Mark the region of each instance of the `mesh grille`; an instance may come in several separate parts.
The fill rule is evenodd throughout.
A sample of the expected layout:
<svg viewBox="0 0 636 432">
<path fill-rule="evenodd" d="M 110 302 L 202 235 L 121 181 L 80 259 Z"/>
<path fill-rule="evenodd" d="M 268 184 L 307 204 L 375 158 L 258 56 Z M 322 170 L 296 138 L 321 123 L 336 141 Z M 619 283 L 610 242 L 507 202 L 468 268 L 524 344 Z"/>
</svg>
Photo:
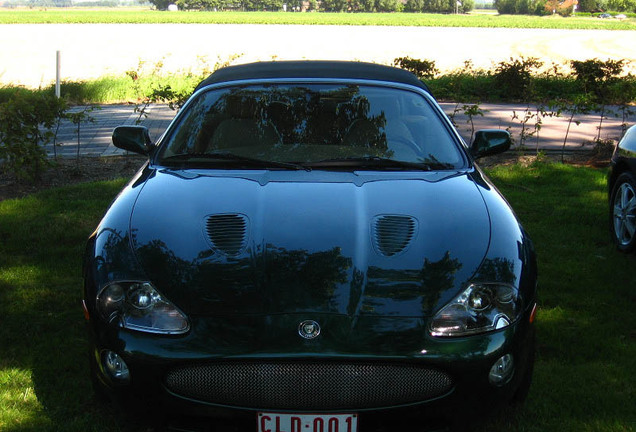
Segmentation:
<svg viewBox="0 0 636 432">
<path fill-rule="evenodd" d="M 405 250 L 415 235 L 416 225 L 415 221 L 412 217 L 406 216 L 388 215 L 378 217 L 374 220 L 373 229 L 373 233 L 374 243 L 378 251 L 385 256 L 393 256 L 398 254 Z"/>
<path fill-rule="evenodd" d="M 370 363 L 265 363 L 247 362 L 243 363 L 218 363 L 183 367 L 171 370 L 166 377 L 166 387 L 176 394 L 193 399 L 223 405 L 262 409 L 310 410 L 350 409 L 369 409 L 401 405 L 428 400 L 445 394 L 452 389 L 452 379 L 441 371 L 409 365 Z"/>
<path fill-rule="evenodd" d="M 219 250 L 227 255 L 237 255 L 242 252 L 246 245 L 247 239 L 247 221 L 245 216 L 237 214 L 222 214 L 209 216 L 206 221 L 206 230 L 208 237 L 215 249 Z"/>
</svg>

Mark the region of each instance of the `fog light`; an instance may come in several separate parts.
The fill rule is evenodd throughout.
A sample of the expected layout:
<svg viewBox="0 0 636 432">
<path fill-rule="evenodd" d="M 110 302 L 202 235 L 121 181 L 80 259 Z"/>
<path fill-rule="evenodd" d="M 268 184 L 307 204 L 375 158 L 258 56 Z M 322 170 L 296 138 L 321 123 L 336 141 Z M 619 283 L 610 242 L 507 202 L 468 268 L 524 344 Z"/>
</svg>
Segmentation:
<svg viewBox="0 0 636 432">
<path fill-rule="evenodd" d="M 511 354 L 506 354 L 497 360 L 490 370 L 489 376 L 489 380 L 492 385 L 498 386 L 502 386 L 509 382 L 512 377 L 514 370 L 514 363 L 513 358 Z"/>
<path fill-rule="evenodd" d="M 129 370 L 127 365 L 124 361 L 119 355 L 112 351 L 107 350 L 103 352 L 102 356 L 102 360 L 103 366 L 112 379 L 121 382 L 128 382 L 130 379 L 130 375 Z"/>
</svg>

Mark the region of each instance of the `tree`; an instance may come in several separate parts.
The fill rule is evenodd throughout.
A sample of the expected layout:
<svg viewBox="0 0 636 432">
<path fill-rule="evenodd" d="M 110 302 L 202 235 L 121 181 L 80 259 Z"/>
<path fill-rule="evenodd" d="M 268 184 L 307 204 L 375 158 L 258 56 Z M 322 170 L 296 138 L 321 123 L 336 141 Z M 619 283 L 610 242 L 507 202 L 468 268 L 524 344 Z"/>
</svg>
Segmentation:
<svg viewBox="0 0 636 432">
<path fill-rule="evenodd" d="M 531 14 L 542 13 L 543 9 L 543 2 L 539 0 L 495 0 L 494 4 L 497 10 L 501 14 Z"/>
<path fill-rule="evenodd" d="M 178 0 L 174 3 L 179 7 L 180 10 L 210 10 L 214 8 L 209 8 L 207 0 Z"/>
<path fill-rule="evenodd" d="M 303 0 L 288 0 L 287 2 L 286 0 L 287 7 L 287 11 L 298 11 L 302 10 L 303 4 Z"/>
<path fill-rule="evenodd" d="M 379 12 L 400 12 L 403 7 L 402 3 L 398 0 L 376 0 L 376 5 L 375 9 Z"/>
<path fill-rule="evenodd" d="M 563 1 L 559 0 L 547 0 L 544 6 L 545 13 L 549 14 L 556 13 L 562 16 L 571 16 L 574 11 L 574 6 L 578 4 L 578 0 L 567 0 Z"/>
<path fill-rule="evenodd" d="M 283 1 L 284 0 L 258 0 L 254 3 L 256 3 L 256 8 L 260 10 L 277 11 L 282 9 Z"/>
<path fill-rule="evenodd" d="M 153 4 L 157 10 L 167 10 L 169 5 L 174 2 L 171 0 L 149 0 L 151 4 Z"/>
<path fill-rule="evenodd" d="M 603 7 L 599 5 L 599 1 L 597 0 L 579 0 L 578 5 L 578 10 L 582 12 L 592 12 L 604 9 Z"/>
<path fill-rule="evenodd" d="M 322 3 L 322 9 L 323 9 L 328 12 L 342 12 L 347 10 L 347 0 L 323 0 Z"/>
<path fill-rule="evenodd" d="M 494 0 L 494 5 L 497 10 L 499 14 L 513 14 L 517 13 L 516 8 L 516 0 Z"/>
<path fill-rule="evenodd" d="M 473 10 L 475 6 L 475 4 L 474 0 L 461 0 L 460 12 L 465 13 L 467 13 Z"/>
<path fill-rule="evenodd" d="M 376 9 L 376 1 L 374 0 L 359 0 L 360 7 L 360 11 L 361 10 L 365 12 L 374 12 Z"/>
<path fill-rule="evenodd" d="M 624 11 L 631 12 L 636 11 L 636 0 L 607 0 L 607 10 L 626 12 Z"/>
<path fill-rule="evenodd" d="M 407 12 L 422 12 L 423 10 L 424 4 L 424 0 L 407 0 L 406 5 L 405 3 L 404 10 Z"/>
<path fill-rule="evenodd" d="M 416 12 L 439 13 L 454 13 L 456 9 L 457 0 L 407 0 L 402 9 L 406 12 Z M 461 0 L 461 6 L 459 6 L 459 11 L 463 13 L 471 11 L 474 7 L 474 0 Z"/>
</svg>

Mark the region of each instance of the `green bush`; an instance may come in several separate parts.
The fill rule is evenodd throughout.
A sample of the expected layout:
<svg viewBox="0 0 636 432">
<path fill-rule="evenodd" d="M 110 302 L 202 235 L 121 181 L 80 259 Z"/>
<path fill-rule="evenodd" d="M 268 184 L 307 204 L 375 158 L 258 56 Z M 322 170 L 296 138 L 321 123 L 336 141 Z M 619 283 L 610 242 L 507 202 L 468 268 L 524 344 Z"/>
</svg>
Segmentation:
<svg viewBox="0 0 636 432">
<path fill-rule="evenodd" d="M 393 60 L 394 65 L 410 71 L 425 81 L 430 90 L 438 99 L 464 103 L 499 102 L 540 102 L 545 104 L 553 102 L 580 105 L 582 100 L 592 103 L 617 105 L 620 111 L 630 108 L 636 100 L 636 76 L 624 73 L 623 68 L 629 65 L 626 61 L 602 60 L 571 61 L 569 69 L 558 64 L 546 65 L 534 58 L 513 58 L 498 64 L 492 69 L 475 69 L 471 61 L 467 61 L 462 68 L 439 74 L 434 61 L 400 57 Z"/>
<path fill-rule="evenodd" d="M 435 61 L 415 59 L 411 58 L 407 56 L 408 57 L 401 57 L 394 60 L 393 64 L 412 73 L 421 79 L 431 79 L 435 77 L 439 72 L 435 65 Z"/>
<path fill-rule="evenodd" d="M 47 164 L 46 154 L 41 145 L 51 139 L 54 134 L 50 131 L 68 107 L 65 101 L 57 98 L 49 92 L 38 92 L 16 91 L 10 99 L 0 104 L 0 165 L 5 172 L 10 172 L 18 178 L 32 181 L 37 179 Z"/>
<path fill-rule="evenodd" d="M 619 77 L 623 72 L 625 60 L 610 60 L 602 61 L 598 59 L 591 59 L 583 61 L 574 60 L 570 62 L 576 78 L 583 86 L 584 93 L 593 94 L 601 99 L 607 96 L 607 89 L 610 84 L 617 81 Z"/>
<path fill-rule="evenodd" d="M 508 62 L 499 62 L 495 69 L 494 76 L 498 91 L 502 94 L 504 94 L 513 99 L 527 101 L 532 97 L 532 76 L 534 71 L 541 67 L 543 63 L 535 58 L 526 58 L 523 57 L 516 59 L 511 58 Z"/>
</svg>

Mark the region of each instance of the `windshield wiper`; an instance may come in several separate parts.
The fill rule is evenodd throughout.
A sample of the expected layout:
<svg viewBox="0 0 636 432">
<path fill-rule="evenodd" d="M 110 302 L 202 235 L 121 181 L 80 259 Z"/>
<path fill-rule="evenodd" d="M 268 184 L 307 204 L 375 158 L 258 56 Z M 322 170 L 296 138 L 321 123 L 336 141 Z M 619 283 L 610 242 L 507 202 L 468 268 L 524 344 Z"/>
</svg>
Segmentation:
<svg viewBox="0 0 636 432">
<path fill-rule="evenodd" d="M 374 168 L 390 168 L 413 169 L 423 171 L 429 171 L 433 169 L 441 169 L 443 165 L 423 163 L 411 162 L 396 160 L 374 156 L 364 156 L 360 157 L 351 157 L 327 159 L 307 164 L 312 167 L 351 167 Z"/>
<path fill-rule="evenodd" d="M 246 163 L 252 166 L 267 168 L 273 167 L 278 168 L 311 171 L 311 168 L 297 163 L 273 161 L 242 156 L 227 152 L 218 152 L 214 153 L 185 153 L 167 157 L 161 160 L 162 163 L 169 163 L 194 160 L 199 159 L 231 161 Z"/>
</svg>

